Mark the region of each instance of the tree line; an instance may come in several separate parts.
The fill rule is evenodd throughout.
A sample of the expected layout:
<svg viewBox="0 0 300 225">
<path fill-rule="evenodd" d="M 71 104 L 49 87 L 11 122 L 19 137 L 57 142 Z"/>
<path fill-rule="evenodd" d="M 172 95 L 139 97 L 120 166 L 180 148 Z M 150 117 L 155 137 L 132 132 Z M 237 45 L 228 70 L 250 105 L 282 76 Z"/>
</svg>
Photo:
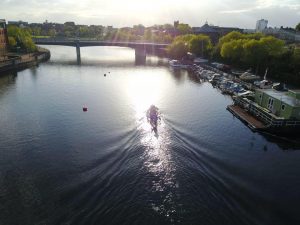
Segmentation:
<svg viewBox="0 0 300 225">
<path fill-rule="evenodd" d="M 131 28 L 110 29 L 106 31 L 105 36 L 101 35 L 101 40 L 128 41 L 146 41 L 160 43 L 170 43 L 167 51 L 170 57 L 180 59 L 190 52 L 199 56 L 229 64 L 237 68 L 245 69 L 252 68 L 254 73 L 262 75 L 267 68 L 269 68 L 269 72 L 268 76 L 281 80 L 288 80 L 300 84 L 300 46 L 295 44 L 291 45 L 286 45 L 284 41 L 271 36 L 266 36 L 260 33 L 250 34 L 244 34 L 237 32 L 232 32 L 220 38 L 217 44 L 213 45 L 209 36 L 201 34 L 200 35 L 190 34 L 192 31 L 190 26 L 186 24 L 179 24 L 175 27 L 169 23 L 164 25 L 156 25 L 147 28 L 142 25 L 136 25 Z M 9 25 L 8 30 L 9 48 L 14 51 L 19 51 L 32 52 L 38 50 L 32 39 L 33 34 L 37 34 L 33 28 L 22 28 L 15 26 Z M 86 36 L 91 36 L 91 31 L 88 32 L 79 25 L 79 31 L 82 34 L 86 33 Z M 74 25 L 66 25 L 66 27 L 72 27 L 68 30 L 74 35 Z M 94 35 L 100 34 L 95 31 L 96 27 L 90 26 L 94 29 Z M 296 30 L 300 30 L 300 23 L 296 26 Z"/>
<path fill-rule="evenodd" d="M 228 64 L 236 68 L 243 69 L 247 69 L 251 68 L 253 72 L 262 76 L 268 67 L 268 77 L 270 77 L 287 82 L 295 82 L 300 86 L 300 47 L 295 44 L 291 45 L 286 45 L 285 42 L 272 36 L 267 36 L 260 33 L 248 34 L 244 34 L 234 31 L 220 38 L 218 42 L 214 47 L 208 35 L 184 35 L 176 37 L 168 48 L 168 54 L 173 58 L 180 59 L 185 56 L 189 52 L 193 53 L 197 56 L 200 56 Z"/>
<path fill-rule="evenodd" d="M 26 27 L 24 29 L 34 37 L 41 38 L 86 38 L 90 39 L 101 40 L 138 41 L 151 41 L 161 43 L 169 43 L 173 41 L 174 36 L 192 33 L 192 28 L 187 24 L 178 23 L 175 26 L 171 24 L 157 25 L 146 27 L 141 24 L 135 25 L 132 27 L 114 28 L 111 26 L 106 27 L 99 25 L 77 25 L 73 22 L 67 22 L 63 24 L 50 23 L 36 24 L 30 24 Z"/>
</svg>

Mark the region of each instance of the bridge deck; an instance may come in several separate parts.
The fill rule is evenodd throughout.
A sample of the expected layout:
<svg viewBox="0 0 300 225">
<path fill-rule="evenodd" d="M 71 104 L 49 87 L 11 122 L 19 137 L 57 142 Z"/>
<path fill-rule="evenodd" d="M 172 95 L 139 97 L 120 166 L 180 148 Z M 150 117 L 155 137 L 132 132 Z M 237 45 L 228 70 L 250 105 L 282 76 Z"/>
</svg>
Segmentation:
<svg viewBox="0 0 300 225">
<path fill-rule="evenodd" d="M 56 45 L 71 46 L 78 47 L 99 46 L 115 46 L 124 47 L 137 48 L 141 47 L 157 49 L 166 48 L 169 44 L 156 43 L 146 42 L 131 42 L 117 41 L 119 42 L 111 41 L 106 41 L 86 40 L 73 40 L 53 39 L 33 39 L 34 42 L 39 45 Z"/>
</svg>

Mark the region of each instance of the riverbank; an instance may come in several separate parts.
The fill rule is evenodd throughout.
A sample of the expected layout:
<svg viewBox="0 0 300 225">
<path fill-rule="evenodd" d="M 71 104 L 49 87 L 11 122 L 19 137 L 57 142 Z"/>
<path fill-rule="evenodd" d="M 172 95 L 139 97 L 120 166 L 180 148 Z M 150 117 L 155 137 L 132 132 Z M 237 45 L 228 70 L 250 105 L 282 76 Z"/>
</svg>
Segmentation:
<svg viewBox="0 0 300 225">
<path fill-rule="evenodd" d="M 0 61 L 0 74 L 5 72 L 12 71 L 17 71 L 25 69 L 34 66 L 38 65 L 38 63 L 43 62 L 49 60 L 51 55 L 49 50 L 42 48 L 39 47 L 37 52 L 25 54 L 19 54 L 10 52 L 1 60 Z"/>
</svg>

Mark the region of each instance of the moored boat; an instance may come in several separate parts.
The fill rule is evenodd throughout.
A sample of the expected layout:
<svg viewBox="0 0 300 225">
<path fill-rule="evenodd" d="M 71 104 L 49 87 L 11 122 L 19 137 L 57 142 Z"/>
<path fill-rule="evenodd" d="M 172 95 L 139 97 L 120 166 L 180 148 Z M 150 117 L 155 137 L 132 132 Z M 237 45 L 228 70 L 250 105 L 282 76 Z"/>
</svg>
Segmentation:
<svg viewBox="0 0 300 225">
<path fill-rule="evenodd" d="M 175 60 L 171 60 L 170 59 L 169 64 L 172 68 L 184 69 L 187 69 L 192 66 L 192 63 L 188 63 L 183 61 Z"/>
<path fill-rule="evenodd" d="M 259 88 L 264 89 L 269 89 L 273 87 L 273 82 L 272 82 L 268 80 L 263 80 L 261 81 L 255 81 L 254 84 L 256 86 Z"/>
<path fill-rule="evenodd" d="M 240 77 L 241 80 L 251 82 L 256 81 L 260 79 L 260 77 L 249 72 L 245 72 L 241 75 L 240 75 L 239 79 Z"/>
</svg>

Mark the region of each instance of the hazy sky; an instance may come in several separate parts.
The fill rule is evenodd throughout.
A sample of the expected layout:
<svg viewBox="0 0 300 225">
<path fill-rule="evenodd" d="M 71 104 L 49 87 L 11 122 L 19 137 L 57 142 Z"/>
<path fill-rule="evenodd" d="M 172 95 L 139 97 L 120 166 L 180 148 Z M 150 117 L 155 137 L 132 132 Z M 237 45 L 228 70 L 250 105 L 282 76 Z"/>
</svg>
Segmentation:
<svg viewBox="0 0 300 225">
<path fill-rule="evenodd" d="M 45 21 L 63 23 L 66 21 L 73 21 L 77 24 L 86 24 L 113 25 L 114 27 L 131 26 L 134 24 L 143 24 L 147 26 L 155 24 L 173 23 L 174 20 L 178 20 L 183 23 L 187 23 L 193 26 L 200 26 L 204 24 L 206 20 L 211 24 L 222 26 L 228 26 L 244 28 L 254 28 L 257 20 L 263 18 L 269 20 L 269 26 L 286 26 L 295 27 L 300 21 L 300 0 L 209 0 L 204 1 L 202 0 L 1 0 L 0 17 L 8 20 L 21 20 L 31 22 L 43 22 Z"/>
</svg>

